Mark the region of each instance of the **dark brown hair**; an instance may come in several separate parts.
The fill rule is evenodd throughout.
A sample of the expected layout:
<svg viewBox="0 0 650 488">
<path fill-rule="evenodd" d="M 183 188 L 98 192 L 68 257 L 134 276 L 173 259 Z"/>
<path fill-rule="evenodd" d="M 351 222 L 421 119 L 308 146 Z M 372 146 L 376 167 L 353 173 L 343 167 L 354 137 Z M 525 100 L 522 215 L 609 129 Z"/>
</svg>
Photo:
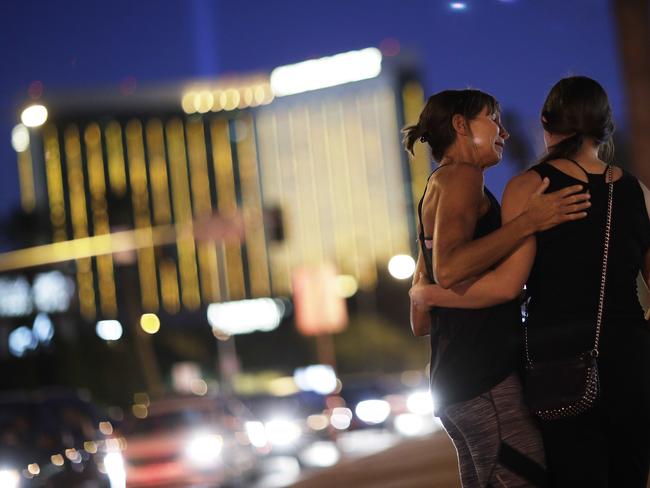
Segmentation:
<svg viewBox="0 0 650 488">
<path fill-rule="evenodd" d="M 403 146 L 412 156 L 414 145 L 418 140 L 428 143 L 431 148 L 433 157 L 436 161 L 440 161 L 446 151 L 456 139 L 456 132 L 453 127 L 452 120 L 454 115 L 461 115 L 468 121 L 474 119 L 486 106 L 491 114 L 500 110 L 498 102 L 493 96 L 475 89 L 466 89 L 464 90 L 446 90 L 433 95 L 428 100 L 419 117 L 418 124 L 407 126 L 402 130 L 403 136 Z"/>
<path fill-rule="evenodd" d="M 543 128 L 550 133 L 570 136 L 550 148 L 547 154 L 539 162 L 545 162 L 557 159 L 573 158 L 577 153 L 586 137 L 592 137 L 600 146 L 599 157 L 608 163 L 613 156 L 614 148 L 612 138 L 615 128 L 612 113 L 607 94 L 601 85 L 593 79 L 583 76 L 572 76 L 560 80 L 551 89 L 544 103 L 541 113 Z"/>
</svg>

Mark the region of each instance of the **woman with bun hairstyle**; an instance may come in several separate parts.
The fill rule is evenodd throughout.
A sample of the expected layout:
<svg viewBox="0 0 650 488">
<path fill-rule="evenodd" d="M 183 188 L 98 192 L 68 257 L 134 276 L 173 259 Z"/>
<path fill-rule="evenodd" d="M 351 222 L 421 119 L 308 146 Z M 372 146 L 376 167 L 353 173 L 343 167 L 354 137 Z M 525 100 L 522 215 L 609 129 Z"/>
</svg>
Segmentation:
<svg viewBox="0 0 650 488">
<path fill-rule="evenodd" d="M 526 325 L 529 356 L 538 361 L 558 360 L 593 348 L 599 314 L 602 319 L 596 360 L 600 382 L 599 393 L 593 406 L 580 414 L 540 422 L 551 480 L 556 487 L 611 487 L 646 488 L 650 462 L 650 332 L 637 296 L 637 276 L 639 272 L 647 285 L 650 281 L 650 191 L 632 175 L 610 164 L 614 126 L 607 94 L 598 82 L 586 77 L 576 76 L 559 80 L 547 95 L 541 114 L 547 153 L 538 164 L 510 181 L 504 193 L 504 206 L 522 207 L 544 178 L 550 178 L 549 190 L 559 190 L 579 183 L 589 189 L 593 205 L 587 218 L 543 231 L 527 238 L 495 269 L 452 289 L 420 283 L 411 290 L 411 303 L 419 309 L 442 306 L 475 309 L 506 302 L 519 294 L 527 282 L 528 310 Z M 607 253 L 606 270 L 603 265 L 606 247 Z M 602 315 L 597 311 L 603 302 Z"/>
<path fill-rule="evenodd" d="M 429 98 L 416 124 L 403 129 L 405 147 L 411 154 L 417 141 L 427 143 L 438 166 L 431 175 L 418 207 L 420 251 L 414 279 L 414 286 L 424 275 L 444 288 L 455 287 L 498 263 L 534 234 L 563 223 L 585 218 L 589 195 L 580 192 L 584 185 L 577 183 L 552 194 L 543 194 L 549 184 L 548 179 L 540 180 L 523 205 L 503 209 L 504 221 L 502 226 L 499 202 L 484 185 L 484 171 L 500 161 L 508 133 L 500 123 L 500 108 L 495 98 L 479 90 L 445 90 Z M 462 483 L 465 488 L 496 486 L 518 487 L 545 486 L 545 460 L 539 431 L 522 401 L 520 382 L 516 373 L 521 353 L 521 321 L 518 303 L 512 298 L 505 303 L 475 309 L 437 308 L 431 311 L 411 307 L 411 326 L 416 335 L 431 335 L 431 384 L 436 411 L 457 449 Z"/>
</svg>

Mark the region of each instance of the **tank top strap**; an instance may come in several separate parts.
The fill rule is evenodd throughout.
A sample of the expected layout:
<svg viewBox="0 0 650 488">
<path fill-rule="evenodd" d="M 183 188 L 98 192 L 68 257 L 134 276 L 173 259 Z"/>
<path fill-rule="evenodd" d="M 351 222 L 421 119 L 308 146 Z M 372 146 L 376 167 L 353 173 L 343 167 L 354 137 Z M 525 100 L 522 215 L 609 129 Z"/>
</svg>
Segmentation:
<svg viewBox="0 0 650 488">
<path fill-rule="evenodd" d="M 584 167 L 575 160 L 570 158 L 564 158 L 567 160 L 571 162 L 577 166 L 585 175 L 585 176 L 587 179 L 588 182 L 590 174 L 584 169 Z"/>
<path fill-rule="evenodd" d="M 533 166 L 528 169 L 534 171 L 538 173 L 542 178 L 549 177 L 555 170 L 555 175 L 557 172 L 564 173 L 564 172 L 556 168 L 547 162 L 543 162 Z M 575 160 L 570 158 L 562 158 L 571 162 L 581 170 L 584 174 L 586 178 L 587 182 L 589 182 L 591 177 L 595 176 L 587 172 L 583 166 Z M 606 178 L 607 167 L 603 173 L 603 178 Z"/>
<path fill-rule="evenodd" d="M 418 220 L 419 218 L 418 227 L 418 236 L 419 240 L 424 241 L 431 241 L 433 237 L 426 237 L 424 234 L 424 229 L 422 215 L 422 207 L 430 179 L 437 171 L 446 165 L 440 165 L 432 171 L 429 176 L 423 192 L 422 196 L 419 201 L 417 211 L 418 209 Z"/>
<path fill-rule="evenodd" d="M 533 171 L 537 173 L 542 179 L 546 177 L 550 177 L 552 173 L 553 169 L 550 165 L 545 162 L 541 163 L 539 163 L 529 168 L 527 171 Z"/>
<path fill-rule="evenodd" d="M 484 185 L 483 189 L 484 189 L 485 194 L 487 195 L 490 202 L 491 206 L 495 206 L 496 208 L 500 207 L 499 201 L 498 200 L 494 194 L 489 190 L 487 186 Z"/>
<path fill-rule="evenodd" d="M 428 178 L 422 195 L 419 201 L 417 209 L 418 213 L 418 237 L 420 241 L 425 239 L 423 222 L 422 215 L 422 207 L 430 179 L 438 168 L 437 168 L 432 172 L 431 172 Z"/>
<path fill-rule="evenodd" d="M 418 241 L 421 252 L 425 261 L 428 278 L 430 282 L 435 283 L 433 272 L 431 251 L 432 247 L 432 236 L 427 237 L 424 233 L 424 228 L 422 214 L 422 207 L 430 179 L 438 170 L 446 165 L 440 165 L 432 171 L 428 178 L 421 198 L 418 204 L 417 210 L 418 212 Z"/>
</svg>

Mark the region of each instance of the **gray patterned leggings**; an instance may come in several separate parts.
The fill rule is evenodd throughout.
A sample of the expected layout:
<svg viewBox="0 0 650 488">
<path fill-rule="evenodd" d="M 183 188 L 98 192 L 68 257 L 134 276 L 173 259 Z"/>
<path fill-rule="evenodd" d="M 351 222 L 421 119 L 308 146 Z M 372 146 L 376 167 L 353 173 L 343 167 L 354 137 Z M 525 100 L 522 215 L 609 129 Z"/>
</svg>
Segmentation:
<svg viewBox="0 0 650 488">
<path fill-rule="evenodd" d="M 520 380 L 516 374 L 512 374 L 503 381 L 484 394 L 467 401 L 461 402 L 445 407 L 440 419 L 457 450 L 462 484 L 463 488 L 483 488 L 488 487 L 499 488 L 540 487 L 547 486 L 543 443 L 538 427 L 523 402 Z"/>
</svg>

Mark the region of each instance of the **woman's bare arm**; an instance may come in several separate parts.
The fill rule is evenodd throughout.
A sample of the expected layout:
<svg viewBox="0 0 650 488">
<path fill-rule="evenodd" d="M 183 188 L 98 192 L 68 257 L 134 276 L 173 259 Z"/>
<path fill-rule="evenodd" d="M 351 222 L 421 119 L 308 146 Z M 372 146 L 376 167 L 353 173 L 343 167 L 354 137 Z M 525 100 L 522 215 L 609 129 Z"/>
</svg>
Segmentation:
<svg viewBox="0 0 650 488">
<path fill-rule="evenodd" d="M 425 336 L 430 333 L 431 325 L 431 319 L 428 309 L 417 308 L 412 301 L 410 304 L 410 320 L 412 332 L 416 336 Z M 420 251 L 418 258 L 412 284 L 414 287 L 422 280 L 426 280 L 424 272 L 426 273 L 424 260 L 421 252 Z"/>
<path fill-rule="evenodd" d="M 423 205 L 423 218 L 425 222 L 434 222 L 434 228 L 429 230 L 433 236 L 433 251 L 434 275 L 437 283 L 443 288 L 450 288 L 484 272 L 508 255 L 528 237 L 539 231 L 547 229 L 564 222 L 586 217 L 584 210 L 590 206 L 587 193 L 576 194 L 584 188 L 580 184 L 549 194 L 543 193 L 548 186 L 548 180 L 541 181 L 538 176 L 535 188 L 530 188 L 516 215 L 508 220 L 501 228 L 479 239 L 472 240 L 476 222 L 479 216 L 483 192 L 483 177 L 480 169 L 468 164 L 456 163 L 431 180 L 429 194 Z"/>
<path fill-rule="evenodd" d="M 456 308 L 482 308 L 506 302 L 515 298 L 519 295 L 528 276 L 534 260 L 536 249 L 535 236 L 529 236 L 498 266 L 493 270 L 448 289 L 444 289 L 439 286 L 423 283 L 420 279 L 410 292 L 412 306 L 419 309 L 426 309 L 432 306 L 436 306 Z M 507 186 L 504 195 L 502 209 L 502 219 L 505 225 L 520 215 L 531 193 L 539 186 L 540 178 L 538 174 L 533 172 L 526 172 L 512 179 Z"/>
</svg>

